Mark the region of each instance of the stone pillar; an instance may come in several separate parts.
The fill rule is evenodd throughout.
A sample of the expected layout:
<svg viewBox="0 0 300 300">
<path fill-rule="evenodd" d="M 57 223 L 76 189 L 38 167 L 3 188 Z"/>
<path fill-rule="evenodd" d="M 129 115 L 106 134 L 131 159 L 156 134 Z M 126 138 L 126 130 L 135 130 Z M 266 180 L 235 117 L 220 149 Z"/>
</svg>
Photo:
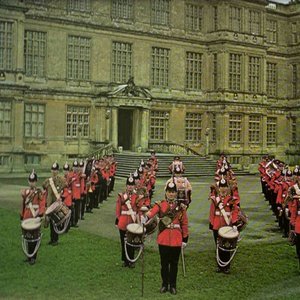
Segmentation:
<svg viewBox="0 0 300 300">
<path fill-rule="evenodd" d="M 140 146 L 141 146 L 143 151 L 146 151 L 144 150 L 148 149 L 149 133 L 149 109 L 143 109 L 141 115 L 141 131 Z"/>
<path fill-rule="evenodd" d="M 24 172 L 24 149 L 23 145 L 24 139 L 24 103 L 23 99 L 16 99 L 13 104 L 13 119 L 12 117 L 13 123 L 12 129 L 13 143 L 13 147 L 12 168 L 14 172 Z"/>
<path fill-rule="evenodd" d="M 111 132 L 111 137 L 110 141 L 112 142 L 113 147 L 117 147 L 118 145 L 118 108 L 115 107 L 111 109 L 111 114 L 110 123 L 111 127 L 110 134 Z"/>
</svg>

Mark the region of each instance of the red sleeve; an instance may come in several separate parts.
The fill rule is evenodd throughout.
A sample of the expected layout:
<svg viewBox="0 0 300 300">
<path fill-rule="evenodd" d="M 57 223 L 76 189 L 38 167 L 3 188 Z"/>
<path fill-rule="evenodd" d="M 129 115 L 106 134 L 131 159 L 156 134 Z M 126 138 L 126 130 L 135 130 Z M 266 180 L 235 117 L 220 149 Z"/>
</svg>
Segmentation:
<svg viewBox="0 0 300 300">
<path fill-rule="evenodd" d="M 121 205 L 122 207 L 121 200 L 121 194 L 119 194 L 116 202 L 116 218 L 120 219 L 119 218 L 121 214 Z"/>
<path fill-rule="evenodd" d="M 289 206 L 291 214 L 290 221 L 291 225 L 294 226 L 295 226 L 296 219 L 297 215 L 297 202 L 295 202 L 299 200 L 293 200 L 292 203 L 293 204 Z"/>
<path fill-rule="evenodd" d="M 156 203 L 155 204 L 151 210 L 147 213 L 147 215 L 149 218 L 153 218 L 160 210 L 160 206 Z"/>
<path fill-rule="evenodd" d="M 180 223 L 182 230 L 182 234 L 183 238 L 187 237 L 189 235 L 188 228 L 188 219 L 186 210 L 183 210 L 183 216 L 182 214 L 181 225 Z"/>
</svg>

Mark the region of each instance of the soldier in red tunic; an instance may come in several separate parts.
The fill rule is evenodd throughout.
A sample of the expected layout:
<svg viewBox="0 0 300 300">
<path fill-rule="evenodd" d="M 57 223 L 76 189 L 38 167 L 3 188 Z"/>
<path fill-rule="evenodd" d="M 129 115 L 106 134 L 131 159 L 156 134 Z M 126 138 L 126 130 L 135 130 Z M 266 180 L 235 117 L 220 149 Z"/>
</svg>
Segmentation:
<svg viewBox="0 0 300 300">
<path fill-rule="evenodd" d="M 137 218 L 136 207 L 136 202 L 137 196 L 134 191 L 135 186 L 133 177 L 131 176 L 127 178 L 126 185 L 126 189 L 124 193 L 119 193 L 116 203 L 116 217 L 115 224 L 119 230 L 121 243 L 121 258 L 123 262 L 123 266 L 133 268 L 134 264 L 130 262 L 127 258 L 125 254 L 125 237 L 127 229 L 127 225 L 131 223 L 135 223 Z M 127 252 L 130 259 L 134 259 L 134 248 L 128 245 L 127 248 Z"/>
<path fill-rule="evenodd" d="M 44 215 L 45 209 L 45 197 L 42 196 L 42 191 L 36 187 L 37 179 L 37 175 L 34 171 L 30 174 L 28 178 L 29 187 L 21 191 L 22 201 L 22 206 L 20 214 L 20 218 L 22 221 L 31 218 L 35 218 L 40 217 L 40 218 Z M 28 254 L 33 254 L 35 248 L 38 241 L 28 242 Z M 37 251 L 30 259 L 29 256 L 26 260 L 30 265 L 34 265 L 37 255 Z"/>
<path fill-rule="evenodd" d="M 215 242 L 217 245 L 218 231 L 222 226 L 235 226 L 233 230 L 237 230 L 236 225 L 237 225 L 239 209 L 239 198 L 234 197 L 232 193 L 226 180 L 223 177 L 216 185 L 212 186 L 210 195 L 208 200 L 211 200 L 209 222 L 210 220 L 210 229 L 213 230 L 213 234 Z M 220 257 L 223 262 L 228 262 L 230 258 L 230 253 L 225 251 L 220 250 L 219 253 Z M 218 265 L 217 272 L 223 272 L 228 274 L 230 269 L 230 263 L 225 267 Z"/>
<path fill-rule="evenodd" d="M 164 200 L 156 202 L 152 209 L 146 214 L 148 218 L 153 218 L 157 213 L 160 219 L 159 224 L 159 230 L 157 240 L 159 247 L 161 266 L 161 270 L 162 286 L 160 290 L 161 293 L 165 293 L 169 290 L 171 294 L 177 294 L 176 286 L 179 256 L 183 247 L 185 247 L 188 240 L 188 219 L 185 207 L 176 201 L 177 189 L 174 182 L 171 182 L 166 185 L 165 192 L 166 192 Z"/>
<path fill-rule="evenodd" d="M 73 163 L 73 171 L 71 176 L 72 178 L 72 184 L 71 184 L 73 201 L 74 213 L 72 220 L 73 221 L 71 226 L 76 227 L 78 227 L 78 221 L 80 217 L 81 196 L 81 180 L 80 175 L 79 164 L 77 160 L 76 159 Z"/>
<path fill-rule="evenodd" d="M 63 165 L 64 176 L 66 183 L 66 187 L 64 188 L 62 196 L 64 204 L 72 211 L 72 191 L 71 186 L 72 180 L 70 171 L 70 167 L 68 163 L 66 162 L 64 166 Z M 69 231 L 71 224 L 71 222 L 69 222 L 66 231 L 67 232 Z"/>
</svg>

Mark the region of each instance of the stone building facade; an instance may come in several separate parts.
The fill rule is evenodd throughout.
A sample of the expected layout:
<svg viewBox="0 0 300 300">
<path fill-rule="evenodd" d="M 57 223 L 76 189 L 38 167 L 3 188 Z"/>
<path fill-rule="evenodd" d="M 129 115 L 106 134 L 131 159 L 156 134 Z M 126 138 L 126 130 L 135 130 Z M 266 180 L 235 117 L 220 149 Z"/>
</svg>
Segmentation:
<svg viewBox="0 0 300 300">
<path fill-rule="evenodd" d="M 223 152 L 228 155 L 232 163 L 245 166 L 257 163 L 262 154 L 270 153 L 292 164 L 299 162 L 300 82 L 300 3 L 286 5 L 264 0 L 109 0 L 0 0 L 0 171 L 20 171 L 34 167 L 48 168 L 52 162 L 86 155 L 107 144 L 133 151 L 165 150 L 177 144 L 187 146 L 202 154 L 214 157 Z"/>
</svg>

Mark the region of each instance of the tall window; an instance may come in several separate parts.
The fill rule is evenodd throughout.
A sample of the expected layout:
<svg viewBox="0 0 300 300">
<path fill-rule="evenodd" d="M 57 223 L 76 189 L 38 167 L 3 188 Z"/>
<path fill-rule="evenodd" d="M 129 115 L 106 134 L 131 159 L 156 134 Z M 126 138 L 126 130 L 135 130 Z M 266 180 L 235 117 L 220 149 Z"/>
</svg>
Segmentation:
<svg viewBox="0 0 300 300">
<path fill-rule="evenodd" d="M 90 58 L 91 46 L 91 40 L 92 39 L 78 36 L 69 36 L 68 39 L 68 79 L 83 80 L 90 80 L 90 62 L 91 56 Z"/>
<path fill-rule="evenodd" d="M 132 75 L 132 45 L 128 43 L 117 42 L 113 42 L 112 64 L 112 81 L 115 82 L 126 82 Z"/>
<path fill-rule="evenodd" d="M 277 64 L 273 63 L 267 63 L 267 92 L 268 96 L 272 97 L 276 97 L 277 95 Z"/>
<path fill-rule="evenodd" d="M 277 126 L 277 118 L 273 117 L 268 117 L 267 120 L 267 145 L 272 145 L 276 144 Z"/>
<path fill-rule="evenodd" d="M 186 87 L 187 89 L 200 90 L 201 88 L 201 63 L 202 54 L 198 53 L 191 52 L 187 52 L 186 55 Z"/>
<path fill-rule="evenodd" d="M 297 68 L 297 64 L 293 64 L 292 67 L 292 94 L 293 98 L 296 98 L 298 94 L 298 85 L 297 83 L 298 79 Z"/>
<path fill-rule="evenodd" d="M 211 115 L 211 141 L 214 142 L 216 141 L 216 114 L 214 113 L 212 114 Z"/>
<path fill-rule="evenodd" d="M 201 133 L 202 125 L 201 114 L 197 113 L 192 113 L 188 112 L 187 114 L 186 112 L 185 125 L 185 140 L 189 141 L 190 142 L 199 142 L 201 139 Z"/>
<path fill-rule="evenodd" d="M 72 11 L 74 11 L 89 12 L 91 9 L 90 4 L 90 0 L 68 0 L 68 9 Z"/>
<path fill-rule="evenodd" d="M 293 118 L 291 118 L 291 143 L 296 144 L 297 142 L 297 120 L 294 116 Z"/>
<path fill-rule="evenodd" d="M 150 116 L 150 139 L 155 140 L 165 140 L 166 138 L 166 125 L 167 127 L 168 118 L 166 117 L 168 114 L 168 112 L 164 111 L 151 111 Z"/>
<path fill-rule="evenodd" d="M 291 27 L 292 31 L 291 29 L 292 33 L 291 31 L 292 35 L 292 43 L 295 44 L 298 42 L 297 27 L 297 22 L 293 22 L 291 25 L 292 29 Z"/>
<path fill-rule="evenodd" d="M 277 21 L 275 20 L 269 20 L 271 19 L 267 20 L 266 29 L 267 38 L 267 42 L 272 43 L 277 43 Z"/>
<path fill-rule="evenodd" d="M 169 26 L 170 24 L 170 0 L 151 0 L 151 23 L 160 25 Z"/>
<path fill-rule="evenodd" d="M 249 30 L 251 34 L 258 35 L 261 33 L 261 15 L 259 11 L 255 11 L 251 10 L 249 12 Z"/>
<path fill-rule="evenodd" d="M 186 28 L 187 30 L 196 31 L 201 31 L 202 29 L 202 24 L 203 12 L 202 14 L 203 9 L 201 6 L 194 4 L 186 4 Z"/>
<path fill-rule="evenodd" d="M 25 116 L 24 120 L 25 120 L 24 128 L 25 132 L 24 133 L 25 137 L 38 138 L 42 138 L 46 135 L 44 134 L 45 122 L 45 106 L 40 104 L 26 104 L 25 107 Z"/>
<path fill-rule="evenodd" d="M 260 120 L 261 120 L 260 116 L 258 116 L 250 115 L 249 118 L 249 143 L 255 144 L 259 144 L 260 142 Z"/>
<path fill-rule="evenodd" d="M 11 158 L 10 160 L 10 156 L 6 155 L 0 155 L 0 167 L 5 167 L 9 166 L 10 162 Z"/>
<path fill-rule="evenodd" d="M 242 123 L 242 115 L 236 114 L 230 114 L 229 119 L 229 142 L 234 143 L 240 143 L 241 141 Z"/>
<path fill-rule="evenodd" d="M 213 80 L 213 90 L 217 90 L 218 88 L 218 55 L 219 54 L 215 53 L 213 55 L 213 74 L 212 72 Z"/>
<path fill-rule="evenodd" d="M 31 76 L 44 77 L 45 75 L 46 53 L 46 33 L 42 32 L 30 31 L 25 31 L 24 50 L 25 68 L 25 72 L 27 76 Z"/>
<path fill-rule="evenodd" d="M 12 43 L 13 33 L 13 24 L 12 22 L 0 21 L 0 69 L 7 70 L 11 70 L 12 68 L 12 49 L 13 41 Z"/>
<path fill-rule="evenodd" d="M 255 93 L 261 92 L 260 91 L 260 68 L 261 62 L 260 64 L 261 59 L 258 57 L 249 56 L 249 91 Z"/>
<path fill-rule="evenodd" d="M 84 137 L 89 137 L 89 124 L 90 112 L 88 107 L 80 106 L 67 106 L 66 125 L 66 136 L 69 137 L 73 138 Z"/>
<path fill-rule="evenodd" d="M 5 101 L 0 101 L 0 137 L 10 137 L 11 135 L 11 115 L 12 109 L 11 102 Z"/>
<path fill-rule="evenodd" d="M 229 54 L 229 89 L 235 91 L 240 91 L 241 89 L 241 72 L 242 64 L 241 66 L 242 55 L 240 54 L 231 54 L 233 53 Z"/>
<path fill-rule="evenodd" d="M 133 1 L 135 0 L 113 0 L 112 3 L 112 17 L 113 19 L 117 19 L 132 20 L 133 18 Z"/>
<path fill-rule="evenodd" d="M 41 162 L 41 156 L 39 155 L 32 154 L 29 154 L 25 155 L 25 164 L 28 165 L 30 164 L 31 166 L 32 164 L 39 165 Z"/>
<path fill-rule="evenodd" d="M 241 32 L 242 30 L 242 9 L 238 7 L 234 7 L 232 6 L 230 7 L 229 20 L 230 28 L 232 31 Z"/>
<path fill-rule="evenodd" d="M 213 30 L 216 31 L 219 29 L 218 26 L 218 6 L 213 6 Z"/>
<path fill-rule="evenodd" d="M 152 47 L 152 73 L 151 82 L 153 86 L 163 87 L 167 87 L 169 82 L 169 55 L 170 49 Z"/>
</svg>

